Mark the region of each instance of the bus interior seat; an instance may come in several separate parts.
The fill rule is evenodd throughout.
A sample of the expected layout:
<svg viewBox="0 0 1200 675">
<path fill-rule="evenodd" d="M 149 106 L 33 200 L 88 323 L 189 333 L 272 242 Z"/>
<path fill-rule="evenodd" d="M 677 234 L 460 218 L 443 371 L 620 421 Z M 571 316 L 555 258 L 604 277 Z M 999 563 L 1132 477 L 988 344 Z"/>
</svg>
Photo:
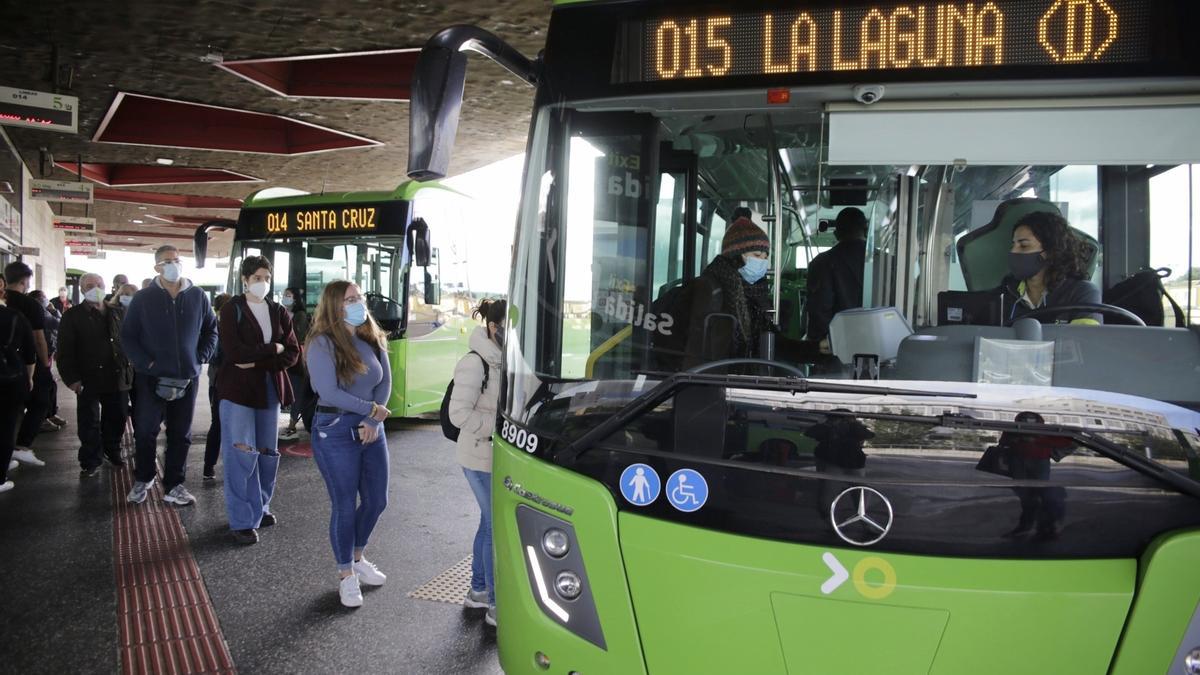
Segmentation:
<svg viewBox="0 0 1200 675">
<path fill-rule="evenodd" d="M 864 354 L 877 356 L 879 363 L 885 363 L 896 359 L 903 340 L 914 332 L 906 318 L 894 307 L 876 307 L 844 310 L 836 314 L 830 322 L 829 331 L 830 347 L 832 352 L 843 365 L 853 364 L 855 355 Z"/>
<path fill-rule="evenodd" d="M 1001 203 L 997 209 L 997 215 L 989 223 L 970 232 L 959 239 L 956 248 L 967 290 L 976 291 L 998 288 L 1008 272 L 1007 255 L 1012 246 L 1012 230 L 1022 217 L 1034 212 L 1047 212 L 1062 215 L 1057 206 L 1049 201 L 1033 198 L 1014 198 Z M 1081 230 L 1071 228 L 1072 232 L 1090 248 L 1087 270 L 1088 279 L 1094 275 L 1098 262 L 1099 245 L 1096 239 Z"/>
<path fill-rule="evenodd" d="M 1181 328 L 1057 324 L 1041 326 L 1041 340 L 1055 342 L 1052 386 L 1090 389 L 1141 396 L 1173 403 L 1200 410 L 1200 332 Z M 894 368 L 885 372 L 886 379 L 964 382 L 974 381 L 976 338 L 1019 340 L 1017 331 L 1010 327 L 953 325 L 926 328 L 902 340 Z"/>
</svg>

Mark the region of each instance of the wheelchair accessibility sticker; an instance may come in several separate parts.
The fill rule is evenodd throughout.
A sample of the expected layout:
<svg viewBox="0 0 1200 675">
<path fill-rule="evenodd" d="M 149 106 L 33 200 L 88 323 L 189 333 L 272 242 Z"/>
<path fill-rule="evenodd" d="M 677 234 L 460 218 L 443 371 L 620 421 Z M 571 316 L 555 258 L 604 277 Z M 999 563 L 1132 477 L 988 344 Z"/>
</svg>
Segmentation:
<svg viewBox="0 0 1200 675">
<path fill-rule="evenodd" d="M 671 505 L 678 510 L 687 513 L 697 511 L 706 503 L 708 496 L 708 488 L 707 483 L 701 474 L 691 469 L 680 469 L 671 474 L 666 484 L 667 498 Z"/>
<path fill-rule="evenodd" d="M 661 482 L 660 478 L 654 469 L 646 464 L 637 463 L 629 466 L 623 471 L 620 480 L 620 489 L 623 496 L 627 501 L 636 506 L 645 506 L 655 501 L 661 492 Z"/>
</svg>

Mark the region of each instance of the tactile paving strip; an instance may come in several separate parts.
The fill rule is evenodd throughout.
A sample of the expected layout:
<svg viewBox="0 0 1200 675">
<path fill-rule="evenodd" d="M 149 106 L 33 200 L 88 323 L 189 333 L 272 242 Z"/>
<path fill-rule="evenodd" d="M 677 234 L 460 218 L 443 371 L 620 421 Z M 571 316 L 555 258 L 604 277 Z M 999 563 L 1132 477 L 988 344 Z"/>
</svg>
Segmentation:
<svg viewBox="0 0 1200 675">
<path fill-rule="evenodd" d="M 127 503 L 126 496 L 133 483 L 132 435 L 128 430 L 123 442 L 126 467 L 112 473 L 113 541 L 118 606 L 119 646 L 122 675 L 205 673 L 233 674 L 236 670 L 198 567 L 192 556 L 187 536 L 174 507 L 163 502 L 161 484 L 157 482 L 144 502 L 138 506 Z"/>
<path fill-rule="evenodd" d="M 424 584 L 415 589 L 406 595 L 411 598 L 460 605 L 470 587 L 472 556 L 468 556 L 462 560 Z"/>
</svg>

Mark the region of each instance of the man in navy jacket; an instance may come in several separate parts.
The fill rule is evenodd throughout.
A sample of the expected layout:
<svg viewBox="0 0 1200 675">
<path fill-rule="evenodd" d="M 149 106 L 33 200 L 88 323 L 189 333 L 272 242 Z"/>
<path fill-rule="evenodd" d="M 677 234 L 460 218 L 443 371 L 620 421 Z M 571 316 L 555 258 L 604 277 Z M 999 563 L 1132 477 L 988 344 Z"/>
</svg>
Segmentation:
<svg viewBox="0 0 1200 675">
<path fill-rule="evenodd" d="M 182 276 L 182 264 L 175 246 L 163 245 L 155 251 L 155 269 L 159 274 L 150 285 L 135 294 L 128 308 L 121 333 L 124 350 L 134 368 L 135 483 L 128 496 L 129 503 L 141 504 L 154 483 L 157 438 L 162 422 L 166 423 L 166 445 L 163 478 L 164 501 L 178 505 L 193 504 L 196 498 L 184 487 L 187 453 L 191 443 L 191 429 L 201 366 L 212 358 L 217 342 L 217 324 L 207 294 Z"/>
</svg>

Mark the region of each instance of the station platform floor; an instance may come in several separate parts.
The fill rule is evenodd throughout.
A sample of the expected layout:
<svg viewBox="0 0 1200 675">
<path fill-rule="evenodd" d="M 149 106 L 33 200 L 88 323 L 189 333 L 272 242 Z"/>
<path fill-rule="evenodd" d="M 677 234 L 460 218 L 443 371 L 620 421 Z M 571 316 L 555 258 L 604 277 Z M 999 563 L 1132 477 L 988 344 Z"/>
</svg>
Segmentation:
<svg viewBox="0 0 1200 675">
<path fill-rule="evenodd" d="M 216 481 L 201 479 L 203 445 L 211 416 L 205 399 L 197 404 L 186 484 L 198 500 L 195 505 L 178 508 L 162 502 L 160 484 L 142 506 L 124 503 L 133 461 L 118 469 L 105 465 L 96 477 L 79 477 L 74 394 L 59 386 L 60 416 L 69 422 L 65 430 L 41 434 L 32 445 L 46 467 L 22 466 L 10 475 L 16 487 L 0 497 L 0 673 L 176 673 L 191 672 L 499 674 L 494 630 L 483 622 L 483 610 L 464 610 L 460 601 L 467 584 L 465 562 L 478 521 L 478 509 L 449 443 L 435 421 L 389 421 L 387 436 L 391 460 L 389 501 L 365 554 L 389 577 L 384 587 L 364 587 L 365 606 L 348 610 L 339 603 L 335 567 L 328 539 L 329 501 L 303 432 L 295 444 L 284 444 L 273 506 L 279 524 L 261 530 L 258 545 L 236 545 L 229 534 L 222 489 L 222 466 L 218 464 Z"/>
</svg>

